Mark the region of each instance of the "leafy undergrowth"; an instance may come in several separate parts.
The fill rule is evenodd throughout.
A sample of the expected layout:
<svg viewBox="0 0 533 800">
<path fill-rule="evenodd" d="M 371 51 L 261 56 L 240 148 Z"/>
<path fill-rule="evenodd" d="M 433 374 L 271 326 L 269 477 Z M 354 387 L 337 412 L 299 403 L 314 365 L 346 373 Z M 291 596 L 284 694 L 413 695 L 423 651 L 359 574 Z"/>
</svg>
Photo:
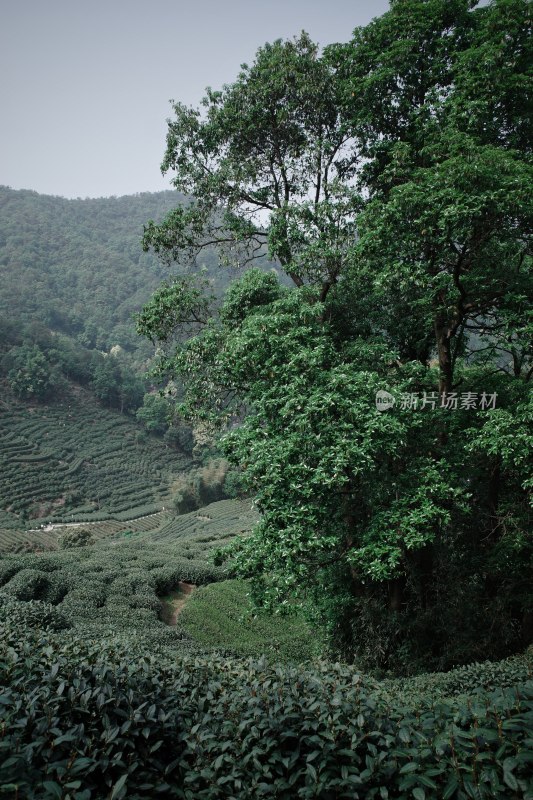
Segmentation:
<svg viewBox="0 0 533 800">
<path fill-rule="evenodd" d="M 5 621 L 1 623 L 0 670 L 2 693 L 3 736 L 0 740 L 0 781 L 5 795 L 22 798 L 60 798 L 78 800 L 161 797 L 197 800 L 204 798 L 262 798 L 415 798 L 481 798 L 532 799 L 533 681 L 488 692 L 477 687 L 473 671 L 469 697 L 448 697 L 436 692 L 394 692 L 394 698 L 373 679 L 361 677 L 351 667 L 328 663 L 296 667 L 269 664 L 266 660 L 244 660 L 185 654 L 172 657 L 163 649 L 147 652 L 137 637 L 80 640 L 75 631 L 23 627 L 16 608 L 21 601 L 7 600 Z"/>
<path fill-rule="evenodd" d="M 533 654 L 403 681 L 378 681 L 349 666 L 318 661 L 296 664 L 312 655 L 313 635 L 301 620 L 246 619 L 246 584 L 223 580 L 223 573 L 209 564 L 206 556 L 227 533 L 203 519 L 200 532 L 192 514 L 175 533 L 155 542 L 156 533 L 148 531 L 54 553 L 3 556 L 0 566 L 0 796 L 32 800 L 142 800 L 160 798 L 253 800 L 260 798 L 332 800 L 336 798 L 428 800 L 533 800 Z M 161 599 L 176 591 L 182 580 L 199 586 L 174 627 L 161 621 Z M 278 648 L 270 659 L 240 657 L 234 653 L 264 653 L 277 638 Z"/>
</svg>

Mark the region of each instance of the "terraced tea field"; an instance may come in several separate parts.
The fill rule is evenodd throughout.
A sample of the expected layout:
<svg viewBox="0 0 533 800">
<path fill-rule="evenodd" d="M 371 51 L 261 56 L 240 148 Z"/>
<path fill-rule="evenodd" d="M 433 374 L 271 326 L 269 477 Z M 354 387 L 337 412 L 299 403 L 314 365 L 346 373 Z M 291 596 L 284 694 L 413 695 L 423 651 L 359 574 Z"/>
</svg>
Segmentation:
<svg viewBox="0 0 533 800">
<path fill-rule="evenodd" d="M 190 466 L 190 458 L 153 437 L 143 442 L 139 437 L 140 429 L 130 418 L 100 407 L 85 390 L 76 389 L 67 400 L 49 405 L 30 406 L 6 401 L 0 410 L 0 530 L 25 529 L 46 522 L 82 522 L 114 519 L 121 522 L 160 511 L 170 500 L 169 488 L 178 474 Z"/>
<path fill-rule="evenodd" d="M 105 540 L 132 540 L 145 543 L 146 547 L 176 545 L 182 557 L 187 559 L 207 557 L 212 550 L 226 544 L 235 537 L 249 532 L 259 519 L 257 511 L 251 507 L 251 501 L 225 500 L 213 503 L 197 511 L 178 516 L 167 510 L 124 521 L 113 519 L 75 524 L 69 523 L 59 523 L 49 524 L 44 527 L 27 530 L 0 528 L 0 554 L 53 551 L 59 549 L 62 536 L 85 531 L 90 534 L 90 544 L 96 544 Z"/>
<path fill-rule="evenodd" d="M 167 544 L 178 541 L 183 553 L 200 551 L 204 554 L 227 543 L 236 536 L 249 532 L 259 520 L 258 512 L 253 508 L 250 500 L 224 500 L 211 504 L 191 513 L 171 518 L 168 522 L 150 534 L 151 541 Z"/>
<path fill-rule="evenodd" d="M 252 613 L 246 581 L 226 580 L 225 568 L 214 566 L 211 559 L 213 549 L 250 530 L 259 517 L 248 501 L 224 500 L 179 517 L 172 517 L 169 510 L 125 523 L 114 520 L 90 523 L 80 526 L 62 525 L 48 526 L 50 530 L 0 532 L 0 606 L 5 595 L 19 600 L 50 603 L 57 622 L 65 617 L 81 631 L 81 636 L 98 631 L 102 634 L 136 631 L 148 646 L 170 646 L 175 654 L 177 649 L 219 650 L 258 657 L 266 650 L 282 660 L 313 656 L 312 638 L 303 617 L 275 618 Z M 80 530 L 91 532 L 91 541 L 66 549 L 58 549 L 59 537 Z M 1 533 L 10 534 L 19 551 L 7 552 Z M 40 552 L 24 552 L 25 542 L 40 541 Z M 34 611 L 39 614 L 43 607 L 38 602 Z"/>
<path fill-rule="evenodd" d="M 158 529 L 172 518 L 169 511 L 162 511 L 135 519 L 125 521 L 113 520 L 108 520 L 100 522 L 89 522 L 77 524 L 67 523 L 48 525 L 41 529 L 32 529 L 24 531 L 13 529 L 9 530 L 0 528 L 0 554 L 7 553 L 40 552 L 57 550 L 60 544 L 61 537 L 67 534 L 75 534 L 81 531 L 87 531 L 90 535 L 90 544 L 119 535 L 129 537 Z"/>
</svg>

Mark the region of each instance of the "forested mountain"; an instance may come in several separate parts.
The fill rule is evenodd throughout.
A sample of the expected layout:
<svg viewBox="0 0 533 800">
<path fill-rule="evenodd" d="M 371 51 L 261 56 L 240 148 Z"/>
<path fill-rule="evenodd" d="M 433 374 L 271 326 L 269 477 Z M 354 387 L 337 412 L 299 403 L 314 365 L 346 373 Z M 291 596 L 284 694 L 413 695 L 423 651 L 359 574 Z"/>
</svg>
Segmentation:
<svg viewBox="0 0 533 800">
<path fill-rule="evenodd" d="M 160 220 L 185 199 L 173 191 L 107 198 L 71 200 L 0 186 L 0 378 L 10 375 L 9 384 L 19 399 L 49 399 L 61 392 L 61 381 L 65 378 L 89 387 L 106 406 L 132 412 L 141 404 L 145 387 L 140 380 L 154 351 L 151 344 L 136 334 L 134 317 L 162 280 L 172 274 L 203 270 L 210 281 L 215 294 L 221 294 L 231 279 L 231 271 L 219 267 L 218 258 L 211 249 L 200 258 L 168 268 L 151 254 L 142 250 L 143 225 Z"/>
<path fill-rule="evenodd" d="M 204 271 L 215 294 L 221 294 L 233 275 L 221 267 L 213 251 L 169 269 L 142 247 L 143 224 L 161 219 L 184 198 L 173 191 L 114 198 L 72 200 L 0 186 L 0 436 L 2 448 L 0 459 L 0 527 L 24 527 L 25 521 L 45 515 L 73 517 L 79 509 L 82 519 L 99 512 L 105 516 L 135 505 L 152 508 L 170 499 L 169 485 L 184 466 L 190 467 L 191 429 L 169 422 L 171 404 L 156 394 L 145 376 L 154 345 L 137 335 L 134 318 L 163 279 L 177 273 Z M 110 505 L 101 498 L 115 496 L 119 486 L 126 487 L 126 500 Z M 165 443 L 147 435 L 165 436 Z M 129 420 L 110 410 L 129 414 Z"/>
<path fill-rule="evenodd" d="M 0 316 L 12 320 L 17 326 L 39 322 L 54 331 L 69 335 L 86 348 L 107 351 L 116 344 L 131 353 L 146 354 L 151 352 L 146 343 L 136 335 L 132 319 L 169 271 L 150 253 L 143 252 L 141 241 L 144 226 L 149 220 L 160 221 L 181 199 L 175 191 L 106 198 L 70 200 L 2 186 L 0 195 Z M 218 263 L 214 252 L 206 252 L 194 267 L 206 266 L 217 286 L 224 287 L 232 276 L 227 270 L 213 270 Z"/>
<path fill-rule="evenodd" d="M 140 242 L 144 223 L 149 219 L 160 219 L 176 202 L 176 192 L 145 193 L 129 197 L 71 200 L 0 187 L 0 314 L 24 323 L 39 321 L 52 329 L 75 337 L 82 345 L 107 351 L 114 343 L 132 351 L 140 345 L 131 321 L 133 312 L 137 311 L 166 273 L 151 255 L 143 253 Z"/>
</svg>

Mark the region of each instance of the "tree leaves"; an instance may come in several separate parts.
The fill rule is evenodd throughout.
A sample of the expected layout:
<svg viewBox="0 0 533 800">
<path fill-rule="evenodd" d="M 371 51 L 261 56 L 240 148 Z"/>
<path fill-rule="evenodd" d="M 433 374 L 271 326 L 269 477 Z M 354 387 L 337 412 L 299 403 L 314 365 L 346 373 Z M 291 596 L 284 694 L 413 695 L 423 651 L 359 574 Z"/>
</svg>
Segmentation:
<svg viewBox="0 0 533 800">
<path fill-rule="evenodd" d="M 476 9 L 470 0 L 406 0 L 322 55 L 304 33 L 296 40 L 265 45 L 231 85 L 207 94 L 202 112 L 176 105 L 163 166 L 175 172 L 176 187 L 196 195 L 187 210 L 177 211 L 169 241 L 166 227 L 150 229 L 154 247 L 175 256 L 180 247 L 218 241 L 238 263 L 248 263 L 268 248 L 294 286 L 289 292 L 275 278 L 250 271 L 232 286 L 219 313 L 215 310 L 205 328 L 170 355 L 163 365 L 185 383 L 184 414 L 227 432 L 221 443 L 229 460 L 242 468 L 244 481 L 263 516 L 251 537 L 228 552 L 240 574 L 254 579 L 254 598 L 272 611 L 309 596 L 344 657 L 361 658 L 361 637 L 375 644 L 380 668 L 397 669 L 400 656 L 411 670 L 411 649 L 450 667 L 458 617 L 475 641 L 464 644 L 469 654 L 476 649 L 480 624 L 496 655 L 518 645 L 519 634 L 511 622 L 518 596 L 523 610 L 527 589 L 505 589 L 499 631 L 490 623 L 494 564 L 500 562 L 496 540 L 513 525 L 524 587 L 532 575 L 524 524 L 529 476 L 518 487 L 511 456 L 528 441 L 522 432 L 513 448 L 503 442 L 531 367 L 524 299 L 531 294 L 532 177 L 527 144 L 521 139 L 524 105 L 508 103 L 513 80 L 525 74 L 526 43 L 516 21 L 527 14 L 523 0 Z M 516 74 L 509 57 L 499 87 L 509 131 L 488 131 L 486 85 L 464 71 L 476 53 L 497 64 L 506 20 L 510 29 L 506 55 L 516 46 Z M 491 391 L 503 404 L 492 422 L 448 401 L 459 385 L 468 393 Z M 167 305 L 148 307 L 149 330 L 165 339 L 167 316 L 174 326 L 188 301 L 178 296 Z M 431 409 L 393 402 L 385 414 L 375 408 L 377 392 L 396 397 L 434 397 Z M 497 360 L 502 350 L 513 354 L 512 371 Z M 211 215 L 220 206 L 226 216 L 225 226 Z M 330 600 L 331 585 L 339 590 L 340 600 Z M 487 451 L 494 456 L 489 467 L 482 460 Z M 512 504 L 520 509 L 519 518 L 507 511 Z M 469 349 L 488 353 L 480 361 Z M 360 623 L 365 608 L 370 627 Z M 500 573 L 497 586 L 508 585 Z"/>
</svg>

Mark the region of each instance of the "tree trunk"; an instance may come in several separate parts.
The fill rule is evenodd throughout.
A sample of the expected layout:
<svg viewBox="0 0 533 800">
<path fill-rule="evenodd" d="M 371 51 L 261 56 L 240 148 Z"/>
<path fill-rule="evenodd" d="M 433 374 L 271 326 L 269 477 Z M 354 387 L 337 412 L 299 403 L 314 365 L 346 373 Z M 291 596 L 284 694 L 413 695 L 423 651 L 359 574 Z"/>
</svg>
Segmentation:
<svg viewBox="0 0 533 800">
<path fill-rule="evenodd" d="M 451 339 L 453 335 L 449 323 L 446 313 L 439 313 L 436 318 L 434 324 L 438 359 L 439 369 L 439 394 L 448 394 L 452 391 L 453 383 L 453 369 L 451 353 Z"/>
<path fill-rule="evenodd" d="M 419 555 L 420 577 L 420 597 L 422 609 L 426 610 L 431 603 L 431 595 L 433 587 L 434 569 L 434 545 L 430 543 L 420 550 Z"/>
<path fill-rule="evenodd" d="M 501 468 L 499 458 L 493 466 L 490 473 L 488 488 L 488 499 L 489 521 L 491 539 L 494 535 L 499 523 L 498 510 L 501 479 Z"/>
<path fill-rule="evenodd" d="M 350 549 L 354 546 L 354 540 L 352 534 L 356 524 L 354 515 L 349 511 L 345 511 L 344 515 L 344 519 L 348 532 L 346 539 L 347 548 Z M 352 591 L 355 596 L 361 596 L 363 592 L 362 589 L 361 577 L 356 567 L 352 563 L 349 567 L 352 580 Z"/>
<path fill-rule="evenodd" d="M 528 610 L 523 613 L 521 635 L 522 633 L 522 639 L 524 646 L 528 646 L 529 644 L 533 643 L 533 612 Z"/>
<path fill-rule="evenodd" d="M 405 576 L 400 576 L 389 581 L 389 609 L 394 612 L 399 612 L 403 603 L 405 586 Z"/>
</svg>

